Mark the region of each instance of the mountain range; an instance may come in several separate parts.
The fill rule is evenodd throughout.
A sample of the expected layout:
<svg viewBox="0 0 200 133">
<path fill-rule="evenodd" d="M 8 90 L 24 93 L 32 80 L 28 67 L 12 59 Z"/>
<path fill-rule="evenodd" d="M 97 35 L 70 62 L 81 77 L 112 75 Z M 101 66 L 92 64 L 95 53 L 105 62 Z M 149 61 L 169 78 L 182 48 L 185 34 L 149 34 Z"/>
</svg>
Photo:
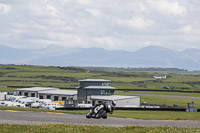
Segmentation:
<svg viewBox="0 0 200 133">
<path fill-rule="evenodd" d="M 39 49 L 19 49 L 6 46 L 0 44 L 0 64 L 23 64 L 34 65 L 57 66 L 92 66 L 125 67 L 153 67 L 174 68 L 178 68 L 190 70 L 200 70 L 200 49 L 187 49 L 183 51 L 177 51 L 161 47 L 155 46 L 151 46 L 145 47 L 133 52 L 120 50 L 106 50 L 102 48 L 95 48 L 97 47 L 89 48 L 69 48 L 57 46 L 53 45 L 45 48 Z"/>
</svg>

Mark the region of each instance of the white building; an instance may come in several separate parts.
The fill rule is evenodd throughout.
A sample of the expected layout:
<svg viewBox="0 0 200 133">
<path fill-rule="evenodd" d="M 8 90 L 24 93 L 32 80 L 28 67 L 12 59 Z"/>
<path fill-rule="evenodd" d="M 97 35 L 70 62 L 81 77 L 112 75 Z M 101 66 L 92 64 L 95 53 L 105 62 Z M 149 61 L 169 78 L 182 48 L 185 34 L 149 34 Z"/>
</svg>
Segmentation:
<svg viewBox="0 0 200 133">
<path fill-rule="evenodd" d="M 37 97 L 41 99 L 50 99 L 53 101 L 66 101 L 66 107 L 67 105 L 68 104 L 72 104 L 74 105 L 78 103 L 81 104 L 92 104 L 93 106 L 100 102 L 104 101 L 109 102 L 113 100 L 114 100 L 118 101 L 116 107 L 139 107 L 140 105 L 140 97 L 138 96 L 124 96 L 114 95 L 116 88 L 109 86 L 110 80 L 96 79 L 88 79 L 84 80 L 80 80 L 80 87 L 77 87 L 78 91 L 70 90 L 60 90 L 59 88 L 43 87 L 36 87 L 28 88 L 16 89 L 17 94 L 21 96 L 33 97 Z"/>
<path fill-rule="evenodd" d="M 109 96 L 91 96 L 92 104 L 95 105 L 98 103 L 105 102 L 112 102 L 110 101 L 115 100 L 117 102 L 116 107 L 140 107 L 140 97 L 138 96 L 126 96 L 116 95 L 113 95 Z"/>
<path fill-rule="evenodd" d="M 7 92 L 0 92 L 0 100 L 5 100 L 6 98 Z"/>
<path fill-rule="evenodd" d="M 66 101 L 64 100 L 70 101 L 77 100 L 77 91 L 69 90 L 60 90 L 54 89 L 56 90 L 47 90 L 39 91 L 38 93 L 38 97 L 41 99 L 51 99 L 53 101 Z"/>
<path fill-rule="evenodd" d="M 166 79 L 168 77 L 165 75 L 154 75 L 153 78 L 158 79 Z"/>
<path fill-rule="evenodd" d="M 53 101 L 58 101 L 73 100 L 77 100 L 77 91 L 69 90 L 60 90 L 59 88 L 43 87 L 30 87 L 32 88 L 28 88 L 16 89 L 17 94 L 21 96 L 33 97 L 37 97 L 41 99 L 51 99 Z"/>
<path fill-rule="evenodd" d="M 17 95 L 21 96 L 32 97 L 39 97 L 38 94 L 39 91 L 56 90 L 59 90 L 59 88 L 45 87 L 30 87 L 32 88 L 28 88 L 16 89 Z"/>
</svg>

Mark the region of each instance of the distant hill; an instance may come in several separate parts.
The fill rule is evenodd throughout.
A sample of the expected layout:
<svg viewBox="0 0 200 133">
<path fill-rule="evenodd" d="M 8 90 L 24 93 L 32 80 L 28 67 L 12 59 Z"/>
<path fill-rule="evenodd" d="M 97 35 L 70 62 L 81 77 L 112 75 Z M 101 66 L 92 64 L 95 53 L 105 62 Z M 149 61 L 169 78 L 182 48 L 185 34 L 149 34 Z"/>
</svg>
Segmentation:
<svg viewBox="0 0 200 133">
<path fill-rule="evenodd" d="M 0 64 L 22 64 L 41 65 L 64 66 L 95 66 L 118 67 L 146 67 L 144 68 L 151 67 L 172 68 L 176 68 L 192 70 L 200 70 L 200 49 L 188 49 L 181 52 L 161 47 L 153 46 L 145 47 L 137 51 L 132 52 L 120 50 L 107 50 L 100 48 L 70 48 L 54 46 L 50 46 L 46 48 L 40 49 L 18 49 L 0 45 Z"/>
<path fill-rule="evenodd" d="M 192 57 L 193 57 L 193 58 L 197 63 L 200 62 L 200 49 L 187 49 L 183 51 L 183 53 Z"/>
<path fill-rule="evenodd" d="M 100 71 L 115 72 L 142 72 L 157 73 L 182 73 L 180 74 L 190 73 L 190 74 L 192 73 L 186 70 L 186 69 L 170 68 L 163 68 L 155 67 L 141 68 L 143 67 L 136 68 L 126 67 L 128 68 L 122 67 L 79 67 L 77 68 L 82 68 L 86 70 L 96 71 Z M 196 70 L 195 72 L 197 73 Z"/>
</svg>

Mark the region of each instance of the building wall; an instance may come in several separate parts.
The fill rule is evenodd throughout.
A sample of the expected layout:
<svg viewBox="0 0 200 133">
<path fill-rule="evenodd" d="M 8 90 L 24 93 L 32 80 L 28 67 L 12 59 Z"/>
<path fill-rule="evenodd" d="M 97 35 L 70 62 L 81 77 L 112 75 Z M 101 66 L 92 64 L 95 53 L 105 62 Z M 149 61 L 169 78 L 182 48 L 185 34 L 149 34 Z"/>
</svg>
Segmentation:
<svg viewBox="0 0 200 133">
<path fill-rule="evenodd" d="M 115 101 L 117 102 L 116 107 L 140 107 L 140 97 L 136 98 L 128 99 L 119 100 Z"/>
<path fill-rule="evenodd" d="M 83 81 L 81 82 L 80 83 L 80 87 L 94 86 L 108 86 L 109 84 L 109 82 L 105 82 L 95 81 L 97 82 L 93 81 Z"/>
<path fill-rule="evenodd" d="M 72 101 L 73 100 L 77 100 L 77 95 L 67 95 L 53 94 L 39 94 L 39 99 L 41 95 L 43 98 L 44 99 L 49 99 L 48 96 L 49 95 L 51 100 L 54 101 L 63 101 L 67 100 Z"/>
<path fill-rule="evenodd" d="M 38 93 L 34 91 L 17 91 L 17 94 L 20 94 L 21 93 L 21 96 L 26 96 L 26 94 L 29 94 L 27 95 L 28 97 L 38 97 Z M 32 95 L 32 94 L 34 94 Z M 34 96 L 33 95 L 34 95 Z"/>
<path fill-rule="evenodd" d="M 6 95 L 8 94 L 5 93 L 0 93 L 0 100 L 5 100 L 6 99 Z"/>
<path fill-rule="evenodd" d="M 104 89 L 106 90 L 100 89 L 79 89 L 78 92 L 78 98 L 79 102 L 82 101 L 84 101 L 84 103 L 88 103 L 88 101 L 90 101 L 89 103 L 91 103 L 90 97 L 92 95 L 113 95 L 114 94 L 114 90 Z"/>
<path fill-rule="evenodd" d="M 19 93 L 20 92 L 21 92 L 21 96 L 25 96 L 27 93 L 28 95 L 26 96 L 30 97 L 33 97 L 34 94 L 36 98 L 37 96 L 38 98 L 42 97 L 42 99 L 48 99 L 48 95 L 49 95 L 51 100 L 54 101 L 55 99 L 56 101 L 55 96 L 59 96 L 58 97 L 57 101 L 63 101 L 62 97 L 65 97 L 66 99 L 73 100 L 77 100 L 77 95 L 63 95 L 57 94 L 59 95 L 49 94 L 45 94 L 41 93 L 43 94 L 38 94 L 38 93 L 34 91 L 17 91 L 18 95 Z"/>
<path fill-rule="evenodd" d="M 86 99 L 86 90 L 84 89 L 78 89 L 78 101 L 85 101 Z"/>
<path fill-rule="evenodd" d="M 116 107 L 140 107 L 140 97 L 136 97 L 136 98 L 123 99 L 117 100 L 115 101 L 117 102 Z M 95 105 L 99 103 L 100 102 L 106 102 L 110 103 L 112 101 L 110 100 L 103 100 L 97 99 L 99 100 L 95 99 L 91 100 L 89 97 L 88 100 L 92 105 Z"/>
</svg>

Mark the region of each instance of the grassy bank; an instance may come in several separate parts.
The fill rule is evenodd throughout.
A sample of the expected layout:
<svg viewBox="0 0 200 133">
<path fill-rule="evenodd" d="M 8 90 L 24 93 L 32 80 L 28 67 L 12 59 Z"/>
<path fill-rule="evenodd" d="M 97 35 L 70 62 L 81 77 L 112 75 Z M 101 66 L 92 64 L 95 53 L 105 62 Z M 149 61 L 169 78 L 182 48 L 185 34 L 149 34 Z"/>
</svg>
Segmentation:
<svg viewBox="0 0 200 133">
<path fill-rule="evenodd" d="M 5 133 L 14 133 L 12 132 L 19 133 L 28 133 L 26 132 L 33 133 L 76 133 L 119 133 L 151 133 L 149 132 L 156 133 L 166 132 L 169 133 L 196 133 L 200 132 L 200 128 L 195 128 L 177 127 L 146 127 L 136 126 L 118 127 L 111 127 L 95 126 L 91 126 L 83 125 L 85 126 L 77 125 L 68 125 L 60 124 L 62 125 L 57 124 L 39 125 L 14 125 L 4 124 L 0 124 L 0 132 Z"/>
<path fill-rule="evenodd" d="M 109 116 L 116 117 L 131 118 L 135 119 L 152 120 L 200 120 L 200 112 L 186 112 L 170 111 L 123 111 L 117 110 L 111 115 Z"/>
</svg>

